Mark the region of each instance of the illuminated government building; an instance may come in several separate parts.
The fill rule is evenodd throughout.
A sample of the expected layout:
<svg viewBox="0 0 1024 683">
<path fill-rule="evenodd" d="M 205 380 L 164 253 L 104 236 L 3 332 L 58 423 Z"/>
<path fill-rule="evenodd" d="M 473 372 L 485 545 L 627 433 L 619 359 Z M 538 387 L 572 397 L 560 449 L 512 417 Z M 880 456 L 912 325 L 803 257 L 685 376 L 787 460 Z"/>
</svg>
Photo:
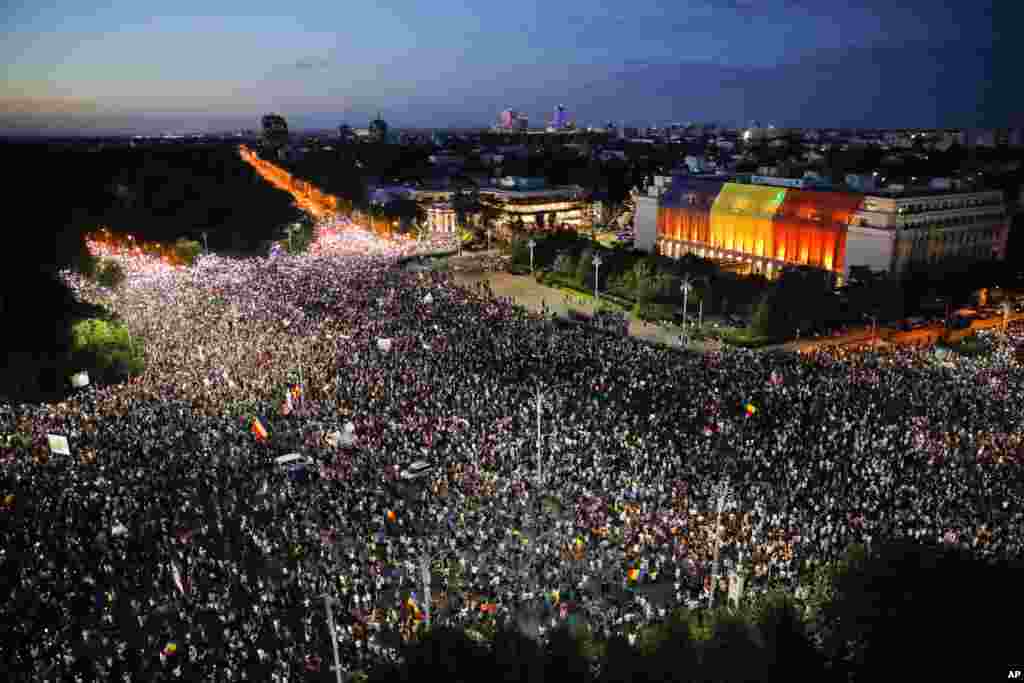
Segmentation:
<svg viewBox="0 0 1024 683">
<path fill-rule="evenodd" d="M 490 202 L 500 212 L 495 224 L 498 237 L 509 237 L 515 225 L 522 224 L 525 230 L 552 229 L 563 226 L 575 229 L 588 225 L 592 212 L 592 201 L 582 187 L 573 185 L 552 187 L 546 186 L 542 178 L 504 177 L 499 180 L 496 186 L 481 187 L 478 191 L 480 197 Z M 455 230 L 457 221 L 456 212 L 449 202 L 453 193 L 451 189 L 428 190 L 422 189 L 407 193 L 410 197 L 423 204 L 427 211 L 427 221 L 432 232 L 449 233 Z"/>
<path fill-rule="evenodd" d="M 682 175 L 671 178 L 659 178 L 646 194 L 637 197 L 637 246 L 674 258 L 690 253 L 728 263 L 743 271 L 775 277 L 787 266 L 808 266 L 832 273 L 839 284 L 847 280 L 851 267 L 863 266 L 897 275 L 916 265 L 934 266 L 950 259 L 986 260 L 1004 258 L 1009 224 L 1001 191 L 954 190 L 948 181 L 940 180 L 925 188 L 892 187 L 871 194 L 816 188 L 811 180 L 756 177 L 696 176 Z"/>
</svg>

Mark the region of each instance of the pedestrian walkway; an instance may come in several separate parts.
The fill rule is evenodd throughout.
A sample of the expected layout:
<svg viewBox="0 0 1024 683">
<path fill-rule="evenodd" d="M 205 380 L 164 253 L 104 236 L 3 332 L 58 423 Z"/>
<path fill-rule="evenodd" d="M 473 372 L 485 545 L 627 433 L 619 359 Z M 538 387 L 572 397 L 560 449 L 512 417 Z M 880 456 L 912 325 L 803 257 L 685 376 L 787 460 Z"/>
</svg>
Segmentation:
<svg viewBox="0 0 1024 683">
<path fill-rule="evenodd" d="M 492 290 L 498 297 L 511 297 L 516 304 L 539 313 L 543 306 L 560 317 L 568 319 L 571 311 L 589 316 L 593 315 L 596 309 L 593 298 L 580 296 L 537 283 L 532 277 L 515 275 L 506 272 L 476 273 L 455 273 L 455 280 L 460 283 L 471 286 L 483 281 L 489 282 Z M 650 343 L 681 348 L 679 327 L 647 323 L 632 316 L 628 330 L 631 336 Z M 707 349 L 702 341 L 691 340 L 688 349 L 703 352 Z"/>
</svg>

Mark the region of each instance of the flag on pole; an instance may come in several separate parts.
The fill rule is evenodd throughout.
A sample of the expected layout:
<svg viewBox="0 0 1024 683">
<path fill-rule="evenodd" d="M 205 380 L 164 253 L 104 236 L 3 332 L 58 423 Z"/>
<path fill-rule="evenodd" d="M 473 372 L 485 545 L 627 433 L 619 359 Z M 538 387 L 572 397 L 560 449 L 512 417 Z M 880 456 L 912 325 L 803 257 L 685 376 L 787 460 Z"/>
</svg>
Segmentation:
<svg viewBox="0 0 1024 683">
<path fill-rule="evenodd" d="M 257 439 L 257 440 L 264 441 L 268 439 L 268 433 L 267 431 L 258 418 L 253 418 L 251 430 L 253 434 Z"/>
<path fill-rule="evenodd" d="M 756 414 L 757 410 L 756 406 L 751 403 L 747 403 L 745 406 L 745 411 L 748 416 L 752 416 Z"/>
<path fill-rule="evenodd" d="M 292 394 L 290 391 L 286 393 L 286 397 L 284 402 L 283 402 L 281 411 L 283 415 L 288 415 L 292 412 L 293 408 Z"/>
<path fill-rule="evenodd" d="M 414 620 L 419 621 L 423 621 L 423 614 L 413 596 L 411 596 L 406 600 L 406 605 L 412 613 Z"/>
</svg>

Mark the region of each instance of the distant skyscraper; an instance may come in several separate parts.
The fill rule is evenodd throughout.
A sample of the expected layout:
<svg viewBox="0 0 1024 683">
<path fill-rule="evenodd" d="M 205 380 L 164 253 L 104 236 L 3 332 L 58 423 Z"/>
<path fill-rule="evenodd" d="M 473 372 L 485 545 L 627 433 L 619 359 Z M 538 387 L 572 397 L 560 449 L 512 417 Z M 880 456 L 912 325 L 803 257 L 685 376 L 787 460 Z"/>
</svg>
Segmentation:
<svg viewBox="0 0 1024 683">
<path fill-rule="evenodd" d="M 386 142 L 388 133 L 388 125 L 381 117 L 380 112 L 378 112 L 378 117 L 369 123 L 369 137 L 372 142 Z"/>
<path fill-rule="evenodd" d="M 563 129 L 568 126 L 569 118 L 568 113 L 563 105 L 558 105 L 554 113 L 554 117 L 552 121 L 552 127 L 556 129 Z"/>
<path fill-rule="evenodd" d="M 288 143 L 288 128 L 285 119 L 281 116 L 277 114 L 267 114 L 262 118 L 263 138 L 264 145 L 271 148 L 279 148 Z"/>
<path fill-rule="evenodd" d="M 528 119 L 527 115 L 516 111 L 510 108 L 503 111 L 499 119 L 499 128 L 507 130 L 526 130 L 528 123 Z"/>
</svg>

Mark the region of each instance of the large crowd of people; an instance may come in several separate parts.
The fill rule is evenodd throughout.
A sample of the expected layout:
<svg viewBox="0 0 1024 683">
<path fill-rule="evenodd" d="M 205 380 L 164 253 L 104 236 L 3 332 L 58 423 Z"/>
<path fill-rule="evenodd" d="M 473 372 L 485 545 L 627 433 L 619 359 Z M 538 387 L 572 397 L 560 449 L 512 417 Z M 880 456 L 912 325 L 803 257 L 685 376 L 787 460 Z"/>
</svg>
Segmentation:
<svg viewBox="0 0 1024 683">
<path fill-rule="evenodd" d="M 937 359 L 930 348 L 778 355 L 728 349 L 706 354 L 683 353 L 553 320 L 493 297 L 486 287 L 458 288 L 449 274 L 396 268 L 397 259 L 444 245 L 386 242 L 346 226 L 324 231 L 307 255 L 238 260 L 205 255 L 192 267 L 171 267 L 137 253 L 121 253 L 128 279 L 116 293 L 67 273 L 80 297 L 108 305 L 124 319 L 147 356 L 145 373 L 120 386 L 83 388 L 59 405 L 0 405 L 0 433 L 28 435 L 30 446 L 3 441 L 1 562 L 9 591 L 1 604 L 6 668 L 18 680 L 331 680 L 332 651 L 323 596 L 332 596 L 342 667 L 351 672 L 396 655 L 396 645 L 429 610 L 432 621 L 482 631 L 507 622 L 541 635 L 563 621 L 587 621 L 597 634 L 632 633 L 679 605 L 706 604 L 716 566 L 742 568 L 747 593 L 781 585 L 795 590 L 806 569 L 839 557 L 849 545 L 898 537 L 971 548 L 982 557 L 1020 556 L 1024 547 L 1024 445 L 1021 407 L 1024 373 L 1014 357 L 1024 328 L 989 334 L 991 354 Z M 318 476 L 305 480 L 278 470 L 273 459 L 292 452 L 316 459 Z M 401 472 L 419 460 L 433 465 L 426 478 L 405 486 Z M 418 563 L 429 556 L 434 584 L 427 606 Z M 47 435 L 66 436 L 71 455 L 51 451 Z"/>
</svg>

